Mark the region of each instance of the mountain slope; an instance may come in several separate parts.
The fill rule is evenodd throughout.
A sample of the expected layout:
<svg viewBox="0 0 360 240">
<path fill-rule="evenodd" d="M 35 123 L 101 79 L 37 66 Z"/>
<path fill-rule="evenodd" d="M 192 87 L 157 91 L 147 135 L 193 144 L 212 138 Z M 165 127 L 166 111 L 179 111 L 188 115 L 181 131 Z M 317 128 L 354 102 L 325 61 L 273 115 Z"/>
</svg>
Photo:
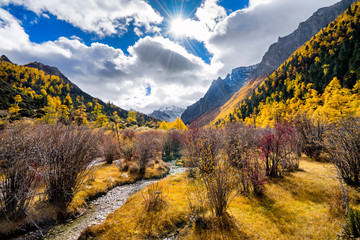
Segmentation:
<svg viewBox="0 0 360 240">
<path fill-rule="evenodd" d="M 172 106 L 168 107 L 162 108 L 158 110 L 154 110 L 149 116 L 150 116 L 156 119 L 167 122 L 174 122 L 179 116 L 180 118 L 182 114 L 185 110 L 185 109 L 175 106 Z"/>
<path fill-rule="evenodd" d="M 17 65 L 12 63 L 4 54 L 0 59 L 0 109 L 5 110 L 9 109 L 15 102 L 14 97 L 19 94 L 23 99 L 18 104 L 21 109 L 19 112 L 19 116 L 38 118 L 44 116 L 44 108 L 49 104 L 49 100 L 58 98 L 62 107 L 66 107 L 68 111 L 74 110 L 83 104 L 88 116 L 88 120 L 94 120 L 91 112 L 94 111 L 97 102 L 101 106 L 102 110 L 108 117 L 112 117 L 115 111 L 121 119 L 126 119 L 128 116 L 128 112 L 110 103 L 105 103 L 99 99 L 95 98 L 84 92 L 63 75 L 57 68 L 48 66 L 40 63 L 35 62 L 22 66 Z M 137 122 L 141 125 L 148 124 L 158 125 L 158 121 L 144 114 L 136 113 Z"/>
<path fill-rule="evenodd" d="M 248 79 L 248 77 L 255 68 L 256 66 L 240 67 L 232 70 L 232 73 L 227 75 L 225 79 L 218 78 L 218 79 L 213 81 L 209 89 L 203 98 L 187 108 L 181 116 L 181 119 L 187 124 L 191 123 L 201 116 L 203 113 L 221 106 L 235 93 L 242 87 L 244 86 Z"/>
<path fill-rule="evenodd" d="M 320 115 L 329 121 L 348 115 L 360 115 L 360 3 L 356 2 L 347 10 L 304 45 L 297 50 L 294 54 L 257 88 L 255 92 L 230 114 L 224 119 L 217 121 L 217 126 L 229 122 L 239 120 L 243 120 L 248 123 L 252 122 L 254 118 L 259 125 L 265 126 L 271 124 L 280 119 L 290 119 L 300 112 L 305 111 L 313 115 Z"/>
<path fill-rule="evenodd" d="M 213 113 L 207 113 L 202 117 L 207 118 L 206 122 L 216 123 L 216 121 L 225 117 L 235 109 L 244 100 L 253 93 L 254 90 L 271 74 L 282 64 L 301 46 L 309 40 L 323 28 L 331 22 L 335 20 L 337 16 L 344 12 L 355 0 L 345 0 L 328 7 L 322 8 L 317 11 L 307 20 L 299 25 L 299 27 L 291 34 L 282 38 L 279 38 L 278 42 L 273 44 L 265 54 L 262 60 L 256 69 L 252 72 L 246 85 L 233 95 L 231 99 Z M 199 119 L 200 122 L 203 119 Z"/>
</svg>

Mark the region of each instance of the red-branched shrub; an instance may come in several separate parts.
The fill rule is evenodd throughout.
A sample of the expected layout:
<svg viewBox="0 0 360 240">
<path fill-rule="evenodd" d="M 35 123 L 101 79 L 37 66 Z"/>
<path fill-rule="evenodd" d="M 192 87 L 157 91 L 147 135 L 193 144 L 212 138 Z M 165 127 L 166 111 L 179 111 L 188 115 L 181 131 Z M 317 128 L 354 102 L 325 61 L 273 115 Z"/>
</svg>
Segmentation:
<svg viewBox="0 0 360 240">
<path fill-rule="evenodd" d="M 298 134 L 295 128 L 285 122 L 284 124 L 276 124 L 274 128 L 266 130 L 262 136 L 260 142 L 262 154 L 265 161 L 266 175 L 272 177 L 277 177 L 282 176 L 287 171 L 293 171 L 299 167 L 299 155 L 297 152 L 299 148 Z"/>
</svg>

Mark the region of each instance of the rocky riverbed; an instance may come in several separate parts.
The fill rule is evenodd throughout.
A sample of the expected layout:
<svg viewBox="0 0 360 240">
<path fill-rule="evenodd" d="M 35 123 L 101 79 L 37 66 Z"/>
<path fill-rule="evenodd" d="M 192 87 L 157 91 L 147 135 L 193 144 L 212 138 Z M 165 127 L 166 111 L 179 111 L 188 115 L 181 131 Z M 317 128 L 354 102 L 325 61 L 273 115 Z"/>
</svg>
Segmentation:
<svg viewBox="0 0 360 240">
<path fill-rule="evenodd" d="M 159 180 L 142 180 L 133 184 L 124 185 L 114 188 L 104 195 L 89 203 L 88 204 L 87 210 L 82 216 L 67 223 L 64 223 L 53 226 L 42 238 L 40 231 L 35 231 L 16 239 L 25 239 L 30 240 L 35 239 L 58 240 L 69 240 L 78 239 L 82 231 L 89 226 L 100 224 L 105 221 L 107 215 L 115 211 L 123 205 L 131 195 L 139 191 L 148 185 L 156 182 Z M 185 168 L 175 166 L 172 161 L 170 164 L 170 174 L 174 174 L 184 172 Z"/>
</svg>

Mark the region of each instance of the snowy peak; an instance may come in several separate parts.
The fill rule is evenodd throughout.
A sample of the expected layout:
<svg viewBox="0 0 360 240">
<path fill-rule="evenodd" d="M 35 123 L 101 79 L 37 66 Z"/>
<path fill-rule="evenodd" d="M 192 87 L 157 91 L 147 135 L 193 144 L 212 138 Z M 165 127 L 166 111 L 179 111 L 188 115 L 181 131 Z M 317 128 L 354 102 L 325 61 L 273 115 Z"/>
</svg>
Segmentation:
<svg viewBox="0 0 360 240">
<path fill-rule="evenodd" d="M 185 109 L 178 107 L 173 105 L 173 106 L 164 107 L 154 111 L 148 116 L 150 116 L 157 119 L 168 122 L 172 122 L 176 120 L 176 118 L 180 117 L 185 110 Z"/>
</svg>

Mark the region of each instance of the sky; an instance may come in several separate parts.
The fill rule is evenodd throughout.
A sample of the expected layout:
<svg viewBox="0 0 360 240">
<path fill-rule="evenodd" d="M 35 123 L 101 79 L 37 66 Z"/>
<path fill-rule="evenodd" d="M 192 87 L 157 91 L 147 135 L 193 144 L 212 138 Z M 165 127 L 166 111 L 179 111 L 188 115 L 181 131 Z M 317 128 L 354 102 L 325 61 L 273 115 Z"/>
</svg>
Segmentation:
<svg viewBox="0 0 360 240">
<path fill-rule="evenodd" d="M 109 101 L 127 110 L 133 109 L 145 113 L 151 113 L 154 109 L 174 105 L 185 108 L 200 99 L 204 95 L 214 79 L 226 76 L 233 68 L 252 65 L 260 62 L 263 56 L 271 44 L 294 31 L 300 23 L 309 18 L 317 9 L 334 4 L 340 0 L 75 0 L 0 0 L 0 55 L 5 54 L 13 63 L 22 64 L 37 61 L 57 68 L 74 83 L 86 92 L 105 101 Z"/>
</svg>

